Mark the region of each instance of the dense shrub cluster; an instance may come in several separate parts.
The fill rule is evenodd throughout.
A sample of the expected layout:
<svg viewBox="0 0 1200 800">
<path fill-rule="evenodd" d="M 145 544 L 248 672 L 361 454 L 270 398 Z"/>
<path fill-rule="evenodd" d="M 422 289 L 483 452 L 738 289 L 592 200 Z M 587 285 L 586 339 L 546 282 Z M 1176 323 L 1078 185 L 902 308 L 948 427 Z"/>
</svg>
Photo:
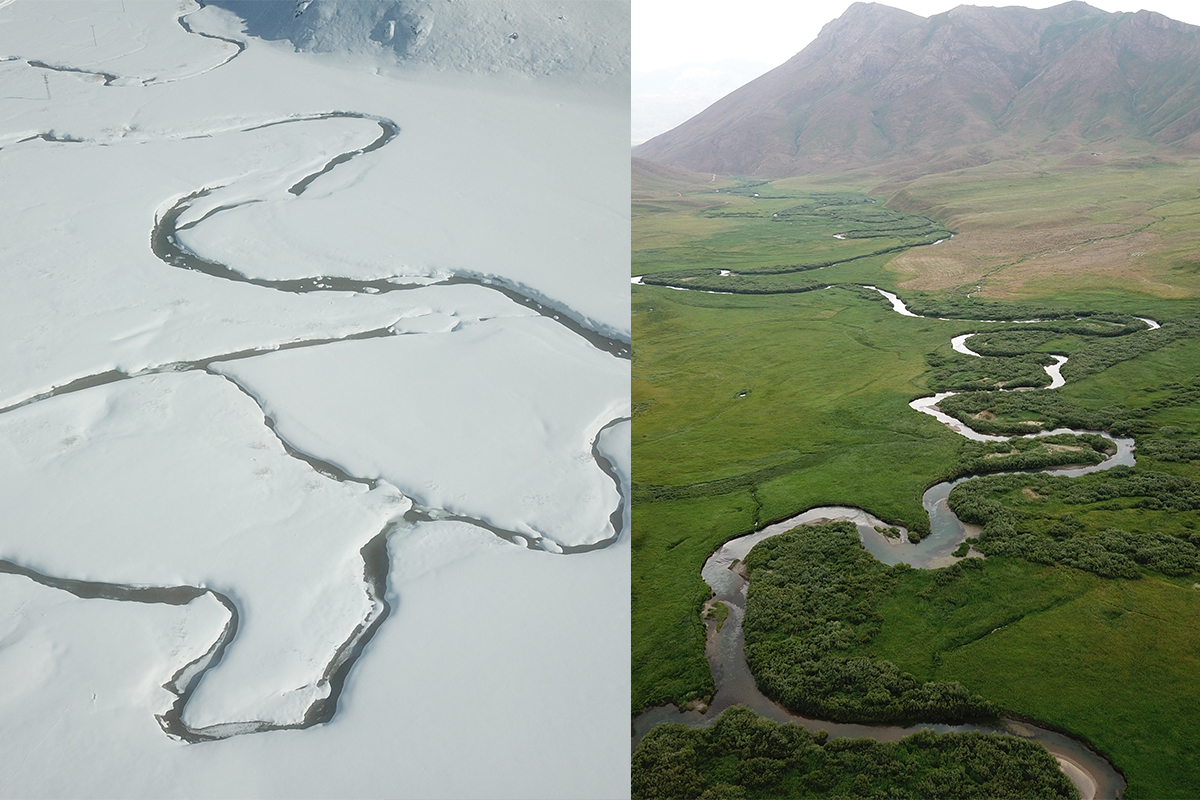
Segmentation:
<svg viewBox="0 0 1200 800">
<path fill-rule="evenodd" d="M 823 733 L 814 735 L 799 726 L 772 722 L 741 706 L 726 710 L 710 727 L 693 729 L 678 725 L 658 725 L 645 736 L 632 756 L 631 793 L 636 800 L 668 799 L 791 798 L 821 797 L 941 800 L 969 800 L 973 798 L 1058 798 L 1076 800 L 1079 794 L 1049 753 L 1038 744 L 1002 734 L 918 732 L 897 742 L 885 743 L 867 739 L 827 739 Z"/>
<path fill-rule="evenodd" d="M 773 218 L 777 221 L 787 221 L 794 215 L 822 216 L 842 228 L 840 235 L 846 239 L 887 238 L 899 238 L 913 243 L 948 238 L 952 233 L 937 221 L 924 216 L 908 214 L 873 205 L 833 206 L 820 209 L 815 212 L 790 209 Z"/>
<path fill-rule="evenodd" d="M 727 188 L 721 190 L 722 193 L 745 196 L 758 196 L 763 189 L 767 188 L 770 182 L 763 180 L 745 180 L 738 183 L 736 186 Z M 787 199 L 788 195 L 781 195 L 777 197 L 773 196 L 767 196 L 763 199 Z"/>
<path fill-rule="evenodd" d="M 825 287 L 825 283 L 779 278 L 772 280 L 769 276 L 786 276 L 897 252 L 949 237 L 952 233 L 939 223 L 927 217 L 903 213 L 878 206 L 873 199 L 854 193 L 818 193 L 798 198 L 782 195 L 762 195 L 761 190 L 769 188 L 761 182 L 746 182 L 732 189 L 723 189 L 723 193 L 745 196 L 760 200 L 796 199 L 796 204 L 775 212 L 764 207 L 722 206 L 702 211 L 703 216 L 718 218 L 732 217 L 761 219 L 814 226 L 803 229 L 820 238 L 831 235 L 823 232 L 840 229 L 839 236 L 844 239 L 887 239 L 869 252 L 837 252 L 823 244 L 814 251 L 812 257 L 785 264 L 746 266 L 738 267 L 732 275 L 721 275 L 718 268 L 691 268 L 649 273 L 642 278 L 645 284 L 733 294 L 773 294 L 805 292 Z"/>
<path fill-rule="evenodd" d="M 885 722 L 935 721 L 954 722 L 995 717 L 996 707 L 956 683 L 924 683 L 888 662 L 846 656 L 846 652 L 865 644 L 876 634 L 880 620 L 872 605 L 894 587 L 897 571 L 909 568 L 884 566 L 862 548 L 854 523 L 837 522 L 822 526 L 806 526 L 762 542 L 745 559 L 750 582 L 744 626 L 747 659 L 761 691 L 795 712 L 836 721 Z"/>
<path fill-rule="evenodd" d="M 1181 512 L 1200 509 L 1200 482 L 1184 477 L 1155 472 L 1139 472 L 1127 467 L 1116 467 L 1106 473 L 1092 476 L 1086 481 L 1064 481 L 1064 485 L 1058 490 L 1058 496 L 1064 503 L 1077 504 L 1093 503 L 1116 498 L 1141 498 L 1141 507 Z"/>
<path fill-rule="evenodd" d="M 1054 362 L 1048 354 L 1034 351 L 1055 336 L 1068 334 L 1088 337 L 1088 344 L 1074 353 L 1063 367 L 1062 375 L 1069 380 L 1085 376 L 1158 348 L 1184 337 L 1200 333 L 1200 323 L 1186 322 L 1169 323 L 1156 330 L 1146 330 L 1143 322 L 1128 315 L 1102 313 L 1055 321 L 1047 321 L 1015 330 L 980 332 L 969 340 L 969 346 L 978 356 L 934 352 L 925 357 L 932 370 L 927 386 L 935 391 L 953 390 L 976 391 L 1004 388 L 1038 388 L 1048 385 L 1050 380 L 1042 368 Z M 989 409 L 977 399 L 970 401 L 975 413 Z M 1008 400 L 1009 405 L 1025 402 L 1034 406 L 1040 401 Z M 943 407 L 949 414 L 955 403 Z M 969 401 L 959 400 L 960 405 Z"/>
<path fill-rule="evenodd" d="M 1169 462 L 1183 462 L 1200 461 L 1200 439 L 1156 438 L 1151 438 L 1140 442 L 1139 450 L 1141 454 Z"/>
<path fill-rule="evenodd" d="M 1022 434 L 1060 427 L 1093 430 L 1105 430 L 1118 435 L 1128 435 L 1152 430 L 1153 426 L 1134 417 L 1130 410 L 1119 407 L 1088 409 L 1077 404 L 1057 392 L 1005 392 L 984 391 L 959 394 L 944 399 L 937 405 L 943 412 L 962 421 L 980 433 L 1003 435 Z"/>
<path fill-rule="evenodd" d="M 825 288 L 828 284 L 812 281 L 798 281 L 793 279 L 785 282 L 766 276 L 743 274 L 723 276 L 715 269 L 700 268 L 668 271 L 648 274 L 643 277 L 643 284 L 678 287 L 696 291 L 726 292 L 736 294 L 766 294 L 799 293 Z M 813 267 L 798 267 L 796 271 Z"/>
<path fill-rule="evenodd" d="M 1003 472 L 1036 470 L 1057 466 L 1098 464 L 1113 451 L 1112 442 L 1102 436 L 1089 434 L 1082 435 L 1062 434 L 1035 438 L 1016 438 L 1006 442 L 967 442 L 961 449 L 952 477 Z"/>
<path fill-rule="evenodd" d="M 723 193 L 748 197 L 758 200 L 797 199 L 795 204 L 782 209 L 777 209 L 718 206 L 701 212 L 705 216 L 719 218 L 764 218 L 776 222 L 806 223 L 839 228 L 843 239 L 879 238 L 924 239 L 931 241 L 947 238 L 953 234 L 941 223 L 928 217 L 889 209 L 877 204 L 874 199 L 855 193 L 816 193 L 797 198 L 774 194 L 762 194 L 770 189 L 762 182 L 747 182 L 731 189 L 722 190 Z"/>
<path fill-rule="evenodd" d="M 1114 528 L 1092 531 L 1068 514 L 1052 519 L 1015 507 L 1001 498 L 1015 491 L 1026 491 L 1070 506 L 1117 500 L 1134 501 L 1137 507 L 1175 511 L 1200 510 L 1200 482 L 1183 477 L 1117 467 L 1110 471 L 1074 479 L 1037 473 L 984 477 L 957 485 L 949 495 L 949 506 L 963 521 L 984 526 L 975 548 L 988 555 L 1008 555 L 1039 563 L 1068 565 L 1103 577 L 1137 579 L 1142 566 L 1164 574 L 1176 576 L 1200 573 L 1200 534 L 1186 539 L 1159 532 L 1135 534 Z"/>
<path fill-rule="evenodd" d="M 982 356 L 1001 357 L 1019 356 L 1030 353 L 1058 336 L 1069 335 L 1096 337 L 1117 337 L 1146 331 L 1145 322 L 1129 315 L 1111 314 L 1097 314 L 1076 319 L 1040 322 L 1021 326 L 1015 329 L 981 332 L 971 337 L 968 343 L 969 348 Z"/>
<path fill-rule="evenodd" d="M 1163 460 L 1193 460 L 1195 449 L 1194 440 L 1187 439 L 1184 430 L 1172 427 L 1159 428 L 1147 420 L 1168 408 L 1200 405 L 1200 378 L 1186 382 L 1172 382 L 1147 390 L 1154 398 L 1135 408 L 1115 406 L 1099 409 L 1085 408 L 1055 392 L 970 392 L 948 397 L 939 403 L 940 409 L 982 433 L 997 434 L 1018 434 L 1059 427 L 1108 431 L 1119 436 L 1138 435 L 1138 449 L 1147 455 L 1175 454 Z"/>
<path fill-rule="evenodd" d="M 1077 380 L 1088 375 L 1100 372 L 1115 364 L 1158 349 L 1178 340 L 1200 334 L 1200 321 L 1196 320 L 1165 322 L 1158 330 L 1147 330 L 1128 336 L 1100 339 L 1090 343 L 1086 348 L 1072 355 L 1062 371 L 1063 376 L 1069 381 Z"/>
<path fill-rule="evenodd" d="M 1019 357 L 1003 358 L 978 357 L 954 353 L 947 354 L 936 352 L 926 355 L 926 361 L 932 369 L 927 380 L 928 387 L 935 392 L 949 390 L 974 391 L 1002 388 L 1039 388 L 1050 385 L 1051 379 L 1043 368 L 1055 362 L 1049 354 L 1031 354 Z"/>
<path fill-rule="evenodd" d="M 1043 320 L 1073 320 L 1078 317 L 1087 316 L 1087 312 L 1078 312 L 965 297 L 940 298 L 917 293 L 911 293 L 905 296 L 906 305 L 912 312 L 922 316 L 953 319 L 1009 321 L 1034 319 Z"/>
<path fill-rule="evenodd" d="M 1054 338 L 1056 334 L 1040 328 L 1034 329 L 1022 325 L 1020 329 L 977 333 L 968 340 L 967 345 L 970 350 L 986 357 L 1008 357 L 1024 355 L 1030 353 Z"/>
</svg>

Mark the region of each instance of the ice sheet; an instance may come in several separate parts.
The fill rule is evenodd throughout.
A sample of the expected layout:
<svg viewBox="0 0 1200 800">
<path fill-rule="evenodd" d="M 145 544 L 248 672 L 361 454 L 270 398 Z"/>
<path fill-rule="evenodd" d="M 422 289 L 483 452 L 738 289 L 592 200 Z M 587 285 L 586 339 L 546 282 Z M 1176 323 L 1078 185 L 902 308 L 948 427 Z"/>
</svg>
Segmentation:
<svg viewBox="0 0 1200 800">
<path fill-rule="evenodd" d="M 186 30 L 244 41 L 240 23 L 221 9 L 140 0 L 47 3 L 0 1 L 0 258 L 5 267 L 0 316 L 0 557 L 54 577 L 143 586 L 197 586 L 205 591 L 183 607 L 90 600 L 0 574 L 0 684 L 22 689 L 0 697 L 0 796 L 620 796 L 628 793 L 628 539 L 607 528 L 619 496 L 608 463 L 627 492 L 628 401 L 628 362 L 593 347 L 577 325 L 628 341 L 627 94 L 615 83 L 399 72 L 378 61 L 307 55 L 252 39 L 240 46 Z M 439 469 L 480 519 L 506 520 L 532 544 L 541 530 L 568 542 L 612 541 L 604 550 L 560 555 L 514 545 L 475 524 L 400 520 L 407 503 L 389 484 L 375 488 L 322 475 L 315 457 L 285 450 L 252 398 L 214 371 L 298 354 L 349 352 L 353 357 L 320 369 L 396 385 L 395 375 L 371 375 L 367 353 L 399 352 L 423 364 L 424 387 L 464 380 L 457 370 L 491 371 L 496 391 L 462 395 L 431 389 L 417 403 L 425 444 L 395 472 L 428 483 Z M 333 693 L 328 660 L 386 610 L 364 574 L 364 545 L 392 525 L 391 560 L 381 562 L 391 611 L 348 676 L 332 721 L 304 730 L 266 732 L 189 745 L 167 736 L 154 718 L 175 695 L 162 684 L 200 671 L 236 609 L 237 633 L 188 699 L 183 722 L 221 734 L 296 722 Z M 231 271 L 193 271 L 150 240 L 168 214 L 178 211 L 179 241 Z M 477 283 L 404 288 L 385 281 L 353 288 L 331 277 L 413 280 L 452 275 Z M 328 450 L 388 462 L 358 429 Z M 289 420 L 309 410 L 305 397 L 263 390 Z M 504 433 L 493 442 L 474 440 L 488 414 Z M 487 351 L 485 335 L 530 352 Z M 394 120 L 400 134 L 365 153 Z M 491 472 L 465 470 L 475 458 L 490 462 Z M 304 279 L 300 288 L 257 278 Z M 627 46 L 598 37 L 597 48 Z"/>
<path fill-rule="evenodd" d="M 129 774 L 130 758 L 123 763 L 88 756 L 112 733 L 112 720 L 123 719 L 132 737 L 162 742 L 164 754 L 176 750 L 179 744 L 163 735 L 154 717 L 165 712 L 176 698 L 160 685 L 195 658 L 219 635 L 226 621 L 225 609 L 208 594 L 182 606 L 80 599 L 16 575 L 0 574 L 0 707 L 0 793 L 7 797 L 55 794 L 52 784 L 36 765 L 50 759 L 63 773 L 76 770 L 96 787 L 118 788 Z M 78 759 L 73 766 L 64 759 Z M 120 742 L 110 742 L 114 751 Z"/>
<path fill-rule="evenodd" d="M 267 199 L 217 216 L 185 234 L 195 248 L 249 275 L 298 277 L 319 274 L 364 277 L 456 274 L 494 279 L 562 309 L 599 331 L 629 339 L 628 292 L 611 265 L 627 263 L 629 240 L 627 147 L 618 146 L 628 114 L 627 96 L 581 91 L 576 84 L 531 84 L 527 79 L 440 75 L 435 78 L 373 74 L 329 59 L 303 58 L 258 42 L 230 62 L 194 78 L 165 85 L 106 86 L 85 76 L 35 69 L 22 60 L 0 64 L 16 99 L 0 104 L 0 167 L 21 208 L 55 208 L 67 219 L 120 234 L 122 244 L 107 247 L 69 226 L 58 228 L 65 247 L 77 243 L 89 261 L 128 261 L 135 253 L 130 241 L 146 242 L 150 218 L 168 201 L 217 184 L 237 199 Z M 261 186 L 345 152 L 326 120 L 264 129 L 264 138 L 241 134 L 247 126 L 350 109 L 394 120 L 402 131 L 390 145 L 319 178 L 302 197 L 262 197 Z M 28 180 L 26 170 L 6 177 L 41 148 L 58 158 L 69 150 L 84 150 L 98 165 L 72 168 L 69 181 Z M 35 240 L 57 224 L 18 216 L 5 220 L 4 240 Z M 180 27 L 162 5 L 130 2 L 131 7 L 158 9 L 159 17 L 146 20 L 145 38 Z M 0 27 L 0 52 L 24 52 L 18 20 Z M 16 143 L 23 138 L 49 132 L 81 144 Z M 49 47 L 46 55 L 68 63 L 80 51 L 78 45 Z M 206 8 L 187 17 L 199 29 L 226 12 Z M 307 140 L 303 153 L 286 143 L 302 131 Z M 99 13 L 108 6 L 87 3 L 70 6 Z M 17 2 L 0 11 L 5 14 L 37 4 Z M 109 151 L 98 157 L 91 142 L 104 143 Z M 47 77 L 53 100 L 47 100 L 41 77 Z M 204 46 L 225 46 L 205 38 Z"/>
<path fill-rule="evenodd" d="M 20 31 L 20 36 L 5 37 L 6 56 L 22 60 L 33 60 L 47 65 L 44 69 L 83 70 L 79 77 L 87 79 L 88 72 L 117 85 L 165 83 L 197 76 L 220 66 L 237 54 L 239 48 L 231 43 L 189 34 L 185 28 L 187 15 L 197 9 L 190 3 L 165 10 L 184 23 L 164 24 L 164 4 L 137 0 L 107 0 L 89 4 L 57 2 L 51 4 L 32 2 L 5 4 L 5 24 Z"/>
</svg>

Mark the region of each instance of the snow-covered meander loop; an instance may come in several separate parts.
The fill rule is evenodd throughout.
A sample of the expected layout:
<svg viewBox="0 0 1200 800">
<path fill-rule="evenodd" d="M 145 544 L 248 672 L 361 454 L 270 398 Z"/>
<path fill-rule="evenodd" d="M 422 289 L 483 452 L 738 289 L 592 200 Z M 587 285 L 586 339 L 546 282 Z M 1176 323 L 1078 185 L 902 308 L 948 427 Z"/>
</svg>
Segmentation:
<svg viewBox="0 0 1200 800">
<path fill-rule="evenodd" d="M 262 422 L 253 403 L 221 378 L 196 372 L 177 375 L 153 375 L 48 400 L 0 417 L 0 432 L 8 456 L 0 464 L 0 483 L 6 516 L 3 558 L 45 574 L 77 580 L 140 586 L 190 585 L 223 588 L 236 595 L 239 614 L 236 646 L 227 649 L 221 668 L 205 676 L 183 719 L 195 730 L 223 723 L 291 723 L 302 719 L 309 706 L 329 693 L 322 674 L 334 655 L 328 643 L 342 643 L 370 612 L 371 600 L 363 589 L 361 546 L 410 507 L 408 499 L 391 487 L 368 488 L 325 479 L 289 455 Z M 28 503 L 48 474 L 54 477 L 54 494 L 70 502 Z M 91 535 L 63 536 L 82 527 Z"/>
<path fill-rule="evenodd" d="M 41 678 L 0 696 L 0 715 L 35 728 L 55 714 L 97 741 L 137 739 L 142 754 L 159 746 L 76 711 L 70 681 L 108 685 L 108 672 L 87 670 L 74 654 L 104 652 L 94 620 L 126 615 L 111 626 L 123 674 L 143 676 L 106 701 L 125 724 L 195 741 L 330 722 L 364 648 L 389 624 L 424 630 L 433 652 L 471 626 L 453 610 L 465 602 L 456 570 L 511 569 L 525 586 L 493 589 L 498 603 L 539 600 L 567 614 L 608 607 L 613 626 L 591 623 L 541 649 L 541 666 L 561 692 L 579 675 L 578 697 L 524 718 L 519 739 L 537 739 L 553 717 L 590 717 L 594 724 L 550 736 L 591 782 L 540 781 L 530 753 L 513 754 L 491 771 L 512 794 L 584 794 L 598 786 L 621 786 L 593 732 L 610 728 L 619 754 L 624 720 L 616 702 L 594 708 L 584 694 L 596 681 L 576 661 L 582 654 L 627 651 L 629 366 L 628 289 L 619 270 L 628 254 L 627 188 L 622 183 L 627 98 L 473 78 L 388 77 L 245 40 L 236 17 L 217 8 L 114 0 L 110 4 L 17 2 L 0 6 L 0 161 L 5 186 L 0 242 L 7 286 L 0 301 L 0 509 L 0 647 L 0 684 L 36 668 Z M 446 683 L 377 692 L 379 713 L 400 714 L 402 691 L 422 691 L 453 706 L 475 661 L 520 670 L 526 620 L 562 616 L 527 609 L 499 651 L 462 654 Z M 116 783 L 81 784 L 65 773 L 28 782 L 34 758 L 3 729 L 0 793 L 113 791 Z M 444 794 L 479 791 L 445 776 L 394 784 L 336 775 L 288 784 L 297 793 Z M 406 593 L 394 560 L 410 539 L 434 559 L 438 581 L 421 583 L 418 605 L 448 610 L 444 628 L 395 612 Z M 183 783 L 147 780 L 137 793 L 228 793 L 187 762 L 173 765 Z M 37 748 L 51 765 L 60 750 L 50 724 Z M 307 774 L 317 769 L 290 751 L 271 756 Z M 374 723 L 343 740 L 341 749 L 360 750 Z M 576 597 L 561 576 L 569 573 L 598 595 Z M 92 612 L 93 596 L 131 610 Z M 55 608 L 41 627 L 24 607 Z M 409 743 L 418 760 L 437 739 Z M 108 752 L 113 765 L 145 757 Z M 498 728 L 475 751 L 510 735 Z M 628 686 L 618 654 L 615 687 Z"/>
</svg>

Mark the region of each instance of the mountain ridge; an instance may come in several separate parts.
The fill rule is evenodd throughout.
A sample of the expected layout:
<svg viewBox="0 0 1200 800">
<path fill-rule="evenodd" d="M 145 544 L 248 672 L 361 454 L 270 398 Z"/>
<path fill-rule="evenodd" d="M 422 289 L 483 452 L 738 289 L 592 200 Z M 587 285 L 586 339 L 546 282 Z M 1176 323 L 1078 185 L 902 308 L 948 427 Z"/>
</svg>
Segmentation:
<svg viewBox="0 0 1200 800">
<path fill-rule="evenodd" d="M 1200 151 L 1200 28 L 1149 11 L 1108 13 L 1076 0 L 1046 9 L 961 6 L 927 18 L 877 3 L 856 3 L 824 27 L 815 40 L 781 66 L 733 92 L 683 124 L 633 149 L 634 156 L 698 172 L 775 177 L 838 171 L 887 163 L 900 170 L 957 168 L 1015 156 L 1088 154 L 1098 145 Z"/>
</svg>

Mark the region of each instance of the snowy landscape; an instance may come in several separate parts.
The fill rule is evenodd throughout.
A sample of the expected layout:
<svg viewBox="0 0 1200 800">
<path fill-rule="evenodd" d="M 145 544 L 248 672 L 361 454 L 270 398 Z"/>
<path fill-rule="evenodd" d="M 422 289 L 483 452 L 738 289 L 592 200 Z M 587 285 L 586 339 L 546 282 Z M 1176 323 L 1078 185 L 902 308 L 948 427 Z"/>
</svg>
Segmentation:
<svg viewBox="0 0 1200 800">
<path fill-rule="evenodd" d="M 608 797 L 628 795 L 630 405 L 629 400 L 629 4 L 620 0 L 221 2 L 0 0 L 0 261 L 7 284 L 0 310 L 0 796 Z"/>
</svg>

